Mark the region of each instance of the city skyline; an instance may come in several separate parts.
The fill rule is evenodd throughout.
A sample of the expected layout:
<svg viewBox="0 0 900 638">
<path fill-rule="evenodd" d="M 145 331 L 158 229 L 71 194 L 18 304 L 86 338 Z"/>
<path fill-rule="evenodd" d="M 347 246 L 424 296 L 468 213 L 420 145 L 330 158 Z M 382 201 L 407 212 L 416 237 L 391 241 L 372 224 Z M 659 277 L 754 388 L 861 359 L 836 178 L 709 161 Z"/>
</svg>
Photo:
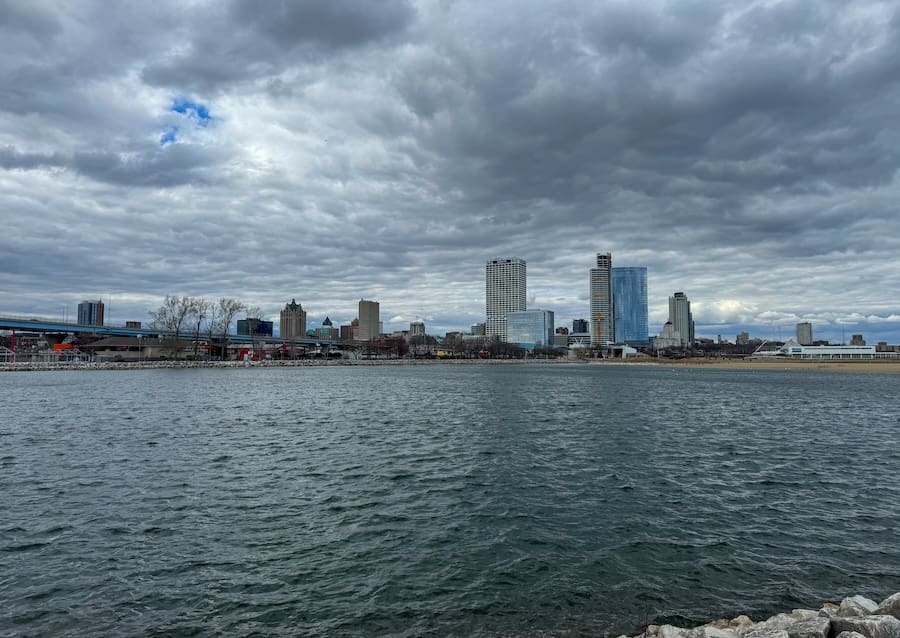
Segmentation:
<svg viewBox="0 0 900 638">
<path fill-rule="evenodd" d="M 654 3 L 458 3 L 388 0 L 383 3 L 302 2 L 260 7 L 249 20 L 244 2 L 124 4 L 113 12 L 106 3 L 85 1 L 75 9 L 46 2 L 10 2 L 0 32 L 0 208 L 5 226 L 0 241 L 0 313 L 73 318 L 80 300 L 103 298 L 107 321 L 141 320 L 167 295 L 236 297 L 276 318 L 291 296 L 301 301 L 313 327 L 328 315 L 338 324 L 354 318 L 358 298 L 379 299 L 386 331 L 421 318 L 435 334 L 483 322 L 483 262 L 497 255 L 520 255 L 529 262 L 529 307 L 552 309 L 560 326 L 589 315 L 584 265 L 598 249 L 613 253 L 615 263 L 648 267 L 649 333 L 657 335 L 668 315 L 667 296 L 682 289 L 690 298 L 698 336 L 789 338 L 798 322 L 812 322 L 816 337 L 836 341 L 860 332 L 870 341 L 900 342 L 900 217 L 900 128 L 893 113 L 900 98 L 900 8 L 888 3 L 744 2 Z"/>
</svg>

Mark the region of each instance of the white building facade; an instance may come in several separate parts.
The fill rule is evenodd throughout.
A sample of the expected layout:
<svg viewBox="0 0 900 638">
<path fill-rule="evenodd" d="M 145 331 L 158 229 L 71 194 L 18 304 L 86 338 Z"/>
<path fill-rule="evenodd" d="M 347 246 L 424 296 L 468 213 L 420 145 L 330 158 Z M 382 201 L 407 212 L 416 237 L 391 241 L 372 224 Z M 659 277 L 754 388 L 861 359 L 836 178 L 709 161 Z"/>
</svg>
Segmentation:
<svg viewBox="0 0 900 638">
<path fill-rule="evenodd" d="M 674 295 L 669 297 L 669 320 L 673 325 L 675 331 L 679 334 L 682 347 L 688 347 L 692 346 L 695 338 L 694 331 L 694 323 L 691 311 L 690 302 L 684 292 L 675 292 Z"/>
<path fill-rule="evenodd" d="M 502 341 L 507 341 L 507 327 L 506 314 L 512 312 L 518 312 L 526 310 L 527 293 L 526 268 L 525 260 L 514 257 L 493 259 L 486 262 L 485 278 L 486 308 L 485 336 L 498 338 Z"/>
</svg>

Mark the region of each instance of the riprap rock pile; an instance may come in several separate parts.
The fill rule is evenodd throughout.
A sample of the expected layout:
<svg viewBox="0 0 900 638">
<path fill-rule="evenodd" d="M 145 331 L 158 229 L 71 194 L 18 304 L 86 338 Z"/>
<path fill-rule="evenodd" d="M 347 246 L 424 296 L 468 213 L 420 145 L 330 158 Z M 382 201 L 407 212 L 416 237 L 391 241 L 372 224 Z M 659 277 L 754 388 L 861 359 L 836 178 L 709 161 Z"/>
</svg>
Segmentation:
<svg viewBox="0 0 900 638">
<path fill-rule="evenodd" d="M 819 610 L 796 609 L 789 613 L 781 613 L 761 622 L 754 622 L 744 614 L 732 619 L 720 619 L 692 629 L 680 628 L 669 625 L 650 625 L 640 638 L 671 638 L 900 638 L 900 591 L 879 604 L 862 596 L 847 597 L 839 604 L 827 603 Z"/>
</svg>

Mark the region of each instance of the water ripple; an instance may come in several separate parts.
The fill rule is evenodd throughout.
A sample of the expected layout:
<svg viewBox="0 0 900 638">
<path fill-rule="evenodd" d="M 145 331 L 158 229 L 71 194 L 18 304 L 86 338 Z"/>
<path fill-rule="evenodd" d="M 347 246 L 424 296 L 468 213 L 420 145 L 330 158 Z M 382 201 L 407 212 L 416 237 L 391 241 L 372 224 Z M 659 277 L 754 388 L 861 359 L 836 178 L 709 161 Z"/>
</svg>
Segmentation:
<svg viewBox="0 0 900 638">
<path fill-rule="evenodd" d="M 900 462 L 891 376 L 616 368 L 559 365 L 215 370 L 155 370 L 74 374 L 40 373 L 3 376 L 0 411 L 17 417 L 0 425 L 0 600 L 5 601 L 0 635 L 193 635 L 576 636 L 633 631 L 644 619 L 684 624 L 742 612 L 759 616 L 860 592 L 878 598 L 896 589 L 900 576 Z"/>
</svg>

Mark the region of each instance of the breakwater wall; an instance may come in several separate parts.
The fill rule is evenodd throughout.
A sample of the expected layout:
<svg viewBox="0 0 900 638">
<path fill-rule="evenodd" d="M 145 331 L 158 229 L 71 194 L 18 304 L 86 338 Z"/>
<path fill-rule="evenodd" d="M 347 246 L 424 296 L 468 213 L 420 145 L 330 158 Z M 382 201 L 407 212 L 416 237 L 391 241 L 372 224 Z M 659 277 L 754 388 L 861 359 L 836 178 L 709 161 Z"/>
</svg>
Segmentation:
<svg viewBox="0 0 900 638">
<path fill-rule="evenodd" d="M 781 613 L 762 621 L 754 622 L 744 614 L 731 619 L 719 619 L 695 628 L 682 628 L 669 625 L 650 625 L 635 638 L 900 638 L 900 591 L 879 603 L 859 595 L 846 598 L 839 603 L 826 603 L 818 610 L 796 609 L 788 613 Z M 619 638 L 633 638 L 626 635 Z"/>
</svg>

